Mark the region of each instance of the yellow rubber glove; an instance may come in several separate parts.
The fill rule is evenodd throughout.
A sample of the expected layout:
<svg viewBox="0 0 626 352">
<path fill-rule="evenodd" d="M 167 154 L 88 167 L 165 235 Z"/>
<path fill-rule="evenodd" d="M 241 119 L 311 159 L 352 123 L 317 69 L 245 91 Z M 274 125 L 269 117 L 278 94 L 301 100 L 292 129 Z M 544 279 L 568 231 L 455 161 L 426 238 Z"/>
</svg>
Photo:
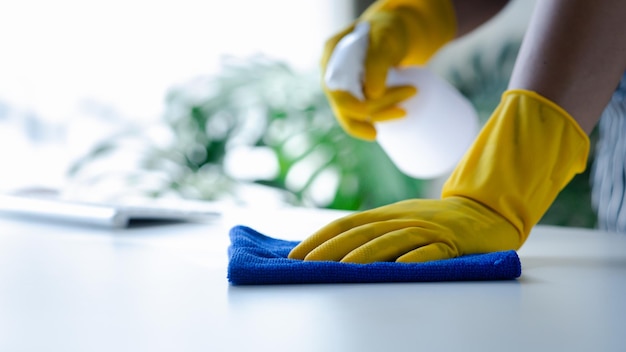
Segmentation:
<svg viewBox="0 0 626 352">
<path fill-rule="evenodd" d="M 560 192 L 576 173 L 584 171 L 589 150 L 589 139 L 573 118 L 556 104 L 533 92 L 521 90 L 511 90 L 504 94 L 499 105 L 471 147 L 444 185 L 441 200 L 418 199 L 404 201 L 363 212 L 356 213 L 332 222 L 294 248 L 288 256 L 293 259 L 326 260 L 361 263 L 380 261 L 419 262 L 449 258 L 465 255 L 521 248 L 532 228 L 540 219 Z"/>
<path fill-rule="evenodd" d="M 394 67 L 420 65 L 424 65 L 437 50 L 454 38 L 456 31 L 456 17 L 450 0 L 379 0 L 367 9 L 357 21 L 327 41 L 321 61 L 324 72 L 332 53 L 339 41 L 353 30 L 357 23 L 365 21 L 369 23 L 370 27 L 368 46 L 364 66 L 363 89 L 366 100 L 362 101 L 348 92 L 341 90 L 331 90 L 323 84 L 324 89 L 334 113 L 343 129 L 351 136 L 366 140 L 374 140 L 377 133 L 372 123 L 404 117 L 405 111 L 396 105 L 416 93 L 415 88 L 410 86 L 387 88 L 385 84 L 388 70 Z"/>
</svg>

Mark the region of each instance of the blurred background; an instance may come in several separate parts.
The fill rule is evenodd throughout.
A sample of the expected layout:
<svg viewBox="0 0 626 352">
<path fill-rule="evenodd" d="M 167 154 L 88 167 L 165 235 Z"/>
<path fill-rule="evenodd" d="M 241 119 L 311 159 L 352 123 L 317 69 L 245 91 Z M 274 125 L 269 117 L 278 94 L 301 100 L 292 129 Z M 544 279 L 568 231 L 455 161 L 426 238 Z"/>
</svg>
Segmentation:
<svg viewBox="0 0 626 352">
<path fill-rule="evenodd" d="M 56 0 L 28 0 L 0 3 L 0 192 L 10 192 L 28 187 L 59 189 L 65 197 L 93 201 L 118 201 L 135 197 L 154 197 L 217 201 L 249 206 L 300 206 L 352 210 L 361 210 L 409 198 L 437 196 L 445 175 L 433 180 L 412 179 L 398 171 L 377 144 L 351 139 L 338 127 L 320 87 L 318 62 L 324 41 L 358 16 L 371 2 L 359 0 L 226 0 L 116 0 L 100 1 Z M 458 88 L 475 105 L 484 124 L 505 89 L 534 1 L 515 0 L 498 16 L 477 31 L 447 46 L 432 60 L 431 67 Z M 541 222 L 560 225 L 594 227 L 596 218 L 590 208 L 588 173 L 578 176 L 560 196 Z"/>
</svg>

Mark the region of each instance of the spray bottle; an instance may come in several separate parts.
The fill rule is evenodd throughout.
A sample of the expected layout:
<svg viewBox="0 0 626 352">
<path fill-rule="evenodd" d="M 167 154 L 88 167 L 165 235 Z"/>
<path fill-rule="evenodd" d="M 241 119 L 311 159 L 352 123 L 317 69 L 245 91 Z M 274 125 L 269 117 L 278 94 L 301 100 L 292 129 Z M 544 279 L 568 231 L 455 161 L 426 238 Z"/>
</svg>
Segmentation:
<svg viewBox="0 0 626 352">
<path fill-rule="evenodd" d="M 438 177 L 452 170 L 461 158 L 478 133 L 479 125 L 477 114 L 472 104 L 453 86 L 426 67 L 409 67 L 388 70 L 387 86 L 412 85 L 418 89 L 418 93 L 400 104 L 407 114 L 403 119 L 376 123 L 377 141 L 395 165 L 404 173 L 415 178 L 426 179 Z M 344 37 L 337 45 L 331 56 L 327 65 L 324 79 L 328 89 L 348 91 L 356 97 L 363 100 L 362 80 L 369 33 L 369 24 L 364 22 L 357 25 L 353 32 Z"/>
</svg>

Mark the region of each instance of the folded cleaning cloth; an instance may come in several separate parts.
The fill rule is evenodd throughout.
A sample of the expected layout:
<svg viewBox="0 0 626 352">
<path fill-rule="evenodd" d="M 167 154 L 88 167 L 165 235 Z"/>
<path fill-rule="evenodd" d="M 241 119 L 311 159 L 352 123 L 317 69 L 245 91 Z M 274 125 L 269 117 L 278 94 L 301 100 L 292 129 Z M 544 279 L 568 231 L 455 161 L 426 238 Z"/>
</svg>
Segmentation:
<svg viewBox="0 0 626 352">
<path fill-rule="evenodd" d="M 325 261 L 305 261 L 286 258 L 288 254 L 299 242 L 276 239 L 264 235 L 246 226 L 235 226 L 230 231 L 231 244 L 228 249 L 229 260 L 228 271 L 228 280 L 234 285 L 283 284 L 327 283 L 358 283 L 403 282 L 465 281 L 476 280 L 504 280 L 518 278 L 521 274 L 521 266 L 519 258 L 514 250 L 475 255 L 469 255 L 456 258 L 422 263 L 377 262 L 369 264 L 355 264 Z"/>
</svg>

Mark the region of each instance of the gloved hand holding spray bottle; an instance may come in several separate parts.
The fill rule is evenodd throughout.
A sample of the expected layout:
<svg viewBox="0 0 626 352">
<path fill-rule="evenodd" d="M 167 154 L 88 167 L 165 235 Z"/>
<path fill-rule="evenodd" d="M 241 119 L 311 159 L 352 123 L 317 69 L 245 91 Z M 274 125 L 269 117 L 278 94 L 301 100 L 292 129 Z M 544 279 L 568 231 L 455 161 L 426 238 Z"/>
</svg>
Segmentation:
<svg viewBox="0 0 626 352">
<path fill-rule="evenodd" d="M 376 132 L 376 140 L 398 168 L 407 175 L 417 178 L 433 178 L 450 171 L 459 160 L 477 134 L 479 127 L 476 111 L 470 102 L 450 84 L 426 67 L 412 66 L 403 68 L 389 68 L 386 81 L 386 87 L 411 86 L 417 88 L 417 94 L 401 102 L 400 107 L 404 109 L 406 116 L 395 119 L 375 123 Z M 354 31 L 342 38 L 338 43 L 328 61 L 323 79 L 328 89 L 348 92 L 361 101 L 365 100 L 363 88 L 364 66 L 369 37 L 370 25 L 367 21 L 355 26 Z"/>
</svg>

